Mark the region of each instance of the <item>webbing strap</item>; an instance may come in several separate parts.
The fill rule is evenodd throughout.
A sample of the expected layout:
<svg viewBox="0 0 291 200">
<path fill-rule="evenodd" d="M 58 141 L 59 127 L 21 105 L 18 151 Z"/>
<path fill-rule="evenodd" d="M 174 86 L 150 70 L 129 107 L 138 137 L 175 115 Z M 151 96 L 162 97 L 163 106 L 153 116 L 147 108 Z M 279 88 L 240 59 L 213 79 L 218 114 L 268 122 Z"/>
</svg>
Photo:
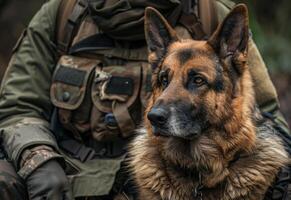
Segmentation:
<svg viewBox="0 0 291 200">
<path fill-rule="evenodd" d="M 81 136 L 78 131 L 75 127 L 71 122 L 72 112 L 73 111 L 69 110 L 60 109 L 59 112 L 59 119 L 63 125 L 67 130 L 70 130 L 73 134 L 75 139 L 77 139 L 79 141 L 83 141 Z"/>
<path fill-rule="evenodd" d="M 122 103 L 120 103 L 117 101 L 115 101 L 112 106 L 112 108 L 114 116 L 115 117 L 123 137 L 127 138 L 127 137 L 131 136 L 136 127 L 135 124 L 132 119 L 127 108 L 126 104 Z"/>
<path fill-rule="evenodd" d="M 94 157 L 96 153 L 94 149 L 90 148 L 79 142 L 73 139 L 66 139 L 68 140 L 63 140 L 59 142 L 59 146 L 68 153 L 75 158 L 79 159 L 82 162 L 86 162 L 84 161 L 90 160 Z M 73 147 L 75 148 L 72 148 Z"/>
<path fill-rule="evenodd" d="M 180 20 L 179 22 L 187 29 L 193 39 L 199 40 L 204 39 L 206 34 L 205 33 L 202 28 L 202 24 L 201 23 L 197 17 L 194 13 L 187 14 L 183 13 L 180 18 Z"/>
<path fill-rule="evenodd" d="M 194 7 L 190 8 L 193 10 L 189 12 L 184 11 L 180 17 L 180 21 L 179 22 L 188 30 L 192 37 L 193 38 L 197 40 L 202 40 L 208 38 L 215 30 L 218 24 L 218 19 L 214 0 L 200 0 L 197 2 L 198 6 L 198 18 L 194 11 Z"/>
<path fill-rule="evenodd" d="M 102 49 L 110 49 L 115 47 L 115 45 L 114 40 L 110 38 L 106 35 L 102 33 L 98 34 L 96 34 L 82 40 L 71 47 L 69 53 L 69 54 L 73 55 L 72 54 L 84 51 L 92 51 Z"/>
<path fill-rule="evenodd" d="M 87 9 L 87 4 L 86 0 L 82 0 L 70 1 L 63 0 L 61 4 L 58 13 L 59 11 L 58 18 L 59 20 L 57 34 L 57 48 L 60 54 L 64 54 L 68 53 L 72 40 L 78 28 L 80 22 L 82 18 L 85 14 Z"/>
<path fill-rule="evenodd" d="M 207 37 L 210 37 L 217 27 L 218 25 L 218 18 L 216 9 L 215 0 L 199 0 L 198 3 L 198 15 L 201 21 L 202 27 Z"/>
</svg>

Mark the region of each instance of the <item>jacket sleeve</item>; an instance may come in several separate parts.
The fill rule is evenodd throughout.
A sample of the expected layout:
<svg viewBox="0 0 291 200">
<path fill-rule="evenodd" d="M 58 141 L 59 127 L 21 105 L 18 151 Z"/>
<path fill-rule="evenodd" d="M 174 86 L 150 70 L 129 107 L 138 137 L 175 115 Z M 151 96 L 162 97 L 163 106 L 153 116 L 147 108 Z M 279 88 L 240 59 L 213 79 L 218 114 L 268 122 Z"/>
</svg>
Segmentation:
<svg viewBox="0 0 291 200">
<path fill-rule="evenodd" d="M 41 145 L 48 145 L 56 149 L 58 148 L 53 135 L 49 129 L 49 122 L 53 107 L 51 103 L 49 93 L 52 75 L 58 57 L 54 41 L 55 33 L 56 17 L 60 0 L 51 0 L 44 4 L 40 11 L 35 15 L 14 49 L 13 54 L 1 85 L 0 98 L 0 136 L 2 140 L 3 146 L 7 153 L 9 158 L 13 161 L 16 167 L 18 168 L 20 156 L 26 147 Z"/>
<path fill-rule="evenodd" d="M 267 68 L 257 47 L 252 38 L 249 42 L 248 55 L 248 64 L 254 83 L 254 88 L 256 95 L 256 101 L 261 111 L 267 113 L 271 114 L 274 120 L 277 124 L 285 133 L 290 134 L 288 125 L 286 121 L 280 111 L 279 106 L 279 102 L 276 90 L 269 76 Z M 218 21 L 222 21 L 229 11 L 236 4 L 229 0 L 216 0 L 217 6 Z"/>
</svg>

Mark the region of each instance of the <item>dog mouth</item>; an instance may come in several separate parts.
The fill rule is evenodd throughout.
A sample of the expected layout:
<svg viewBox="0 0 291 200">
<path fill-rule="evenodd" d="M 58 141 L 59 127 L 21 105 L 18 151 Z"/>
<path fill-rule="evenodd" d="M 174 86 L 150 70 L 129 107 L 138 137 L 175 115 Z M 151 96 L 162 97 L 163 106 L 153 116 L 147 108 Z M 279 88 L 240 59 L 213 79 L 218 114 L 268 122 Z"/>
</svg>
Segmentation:
<svg viewBox="0 0 291 200">
<path fill-rule="evenodd" d="M 155 126 L 152 125 L 152 132 L 154 136 L 161 137 L 169 137 L 169 132 L 165 129 Z"/>
<path fill-rule="evenodd" d="M 194 140 L 198 138 L 201 134 L 201 130 L 200 126 L 197 125 L 192 128 L 188 130 L 183 129 L 177 130 L 171 130 L 170 128 L 160 127 L 152 125 L 152 131 L 153 135 L 157 137 L 170 138 L 177 138 L 187 140 Z"/>
</svg>

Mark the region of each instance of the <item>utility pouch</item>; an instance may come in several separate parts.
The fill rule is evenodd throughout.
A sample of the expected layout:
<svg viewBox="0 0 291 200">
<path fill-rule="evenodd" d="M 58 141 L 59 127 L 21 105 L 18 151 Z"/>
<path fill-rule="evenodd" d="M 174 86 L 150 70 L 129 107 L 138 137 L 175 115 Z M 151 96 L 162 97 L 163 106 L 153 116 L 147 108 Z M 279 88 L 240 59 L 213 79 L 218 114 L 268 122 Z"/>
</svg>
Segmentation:
<svg viewBox="0 0 291 200">
<path fill-rule="evenodd" d="M 129 137 L 133 134 L 137 124 L 140 123 L 144 105 L 146 101 L 144 96 L 149 96 L 148 91 L 141 91 L 146 86 L 141 86 L 144 82 L 149 79 L 145 72 L 150 73 L 145 68 L 146 64 L 141 62 L 128 62 L 123 65 L 115 65 L 103 66 L 100 60 L 77 57 L 68 55 L 61 57 L 54 73 L 51 89 L 51 101 L 58 109 L 58 113 L 60 122 L 66 130 L 73 134 L 74 138 L 82 141 L 84 137 L 89 135 L 98 141 L 111 141 L 120 138 L 125 138 Z"/>
<path fill-rule="evenodd" d="M 131 110 L 133 108 L 141 114 L 140 107 L 136 105 L 137 103 L 140 88 L 141 78 L 141 65 L 128 64 L 125 66 L 106 66 L 101 70 L 96 68 L 96 77 L 92 85 L 92 100 L 94 105 L 91 116 L 91 120 L 92 134 L 95 139 L 99 141 L 109 140 L 120 134 L 125 138 L 131 136 L 139 120 L 134 116 Z"/>
<path fill-rule="evenodd" d="M 99 67 L 100 62 L 97 60 L 83 58 L 68 56 L 62 56 L 58 64 L 54 73 L 51 88 L 51 100 L 54 105 L 58 108 L 58 113 L 60 122 L 64 127 L 66 129 L 73 133 L 74 137 L 79 140 L 82 140 L 81 135 L 90 131 L 90 113 L 92 109 L 92 101 L 90 97 L 90 92 L 91 86 L 94 76 L 95 68 Z"/>
</svg>

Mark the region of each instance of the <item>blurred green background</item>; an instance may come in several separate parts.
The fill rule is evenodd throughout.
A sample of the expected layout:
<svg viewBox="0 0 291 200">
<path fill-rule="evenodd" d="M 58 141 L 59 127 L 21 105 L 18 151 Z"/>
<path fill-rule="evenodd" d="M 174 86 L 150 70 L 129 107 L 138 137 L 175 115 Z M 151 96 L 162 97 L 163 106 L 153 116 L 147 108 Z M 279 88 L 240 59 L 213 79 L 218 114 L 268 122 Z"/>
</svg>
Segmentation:
<svg viewBox="0 0 291 200">
<path fill-rule="evenodd" d="M 241 2 L 247 4 L 249 8 L 251 20 L 250 20 L 253 37 L 257 44 L 269 69 L 273 81 L 277 89 L 279 96 L 282 110 L 290 125 L 291 123 L 291 41 L 291 22 L 289 21 L 291 18 L 291 0 L 234 0 L 238 3 Z M 1 78 L 9 60 L 12 49 L 22 31 L 35 13 L 46 0 L 0 0 L 0 72 L 0 78 Z"/>
</svg>

